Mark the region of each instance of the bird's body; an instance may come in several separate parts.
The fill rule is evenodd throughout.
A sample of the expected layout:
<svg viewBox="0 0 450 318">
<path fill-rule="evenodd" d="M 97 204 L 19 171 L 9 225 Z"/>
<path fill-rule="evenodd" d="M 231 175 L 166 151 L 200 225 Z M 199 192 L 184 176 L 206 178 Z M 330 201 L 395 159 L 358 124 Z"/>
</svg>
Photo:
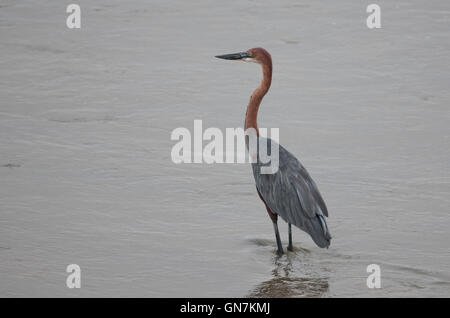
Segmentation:
<svg viewBox="0 0 450 318">
<path fill-rule="evenodd" d="M 296 226 L 310 235 L 316 244 L 320 247 L 329 247 L 331 237 L 325 219 L 328 215 L 327 208 L 315 183 L 307 171 L 295 156 L 286 150 L 283 146 L 279 145 L 279 162 L 278 171 L 273 174 L 265 174 L 261 173 L 262 166 L 267 165 L 258 161 L 252 164 L 252 168 L 257 190 L 261 198 L 269 209 L 288 223 Z M 270 148 L 275 141 L 267 139 L 267 148 Z"/>
<path fill-rule="evenodd" d="M 289 224 L 289 241 L 288 250 L 292 250 L 292 240 L 291 223 L 308 233 L 319 247 L 328 248 L 331 238 L 325 219 L 328 215 L 328 211 L 324 201 L 315 183 L 298 159 L 280 145 L 278 145 L 279 152 L 278 156 L 279 160 L 278 170 L 272 174 L 266 174 L 261 172 L 262 167 L 268 164 L 263 164 L 259 155 L 259 148 L 256 162 L 251 164 L 258 194 L 265 205 L 268 213 L 273 223 L 279 254 L 283 253 L 277 222 L 279 216 Z M 263 48 L 254 48 L 245 52 L 216 56 L 222 59 L 252 61 L 261 64 L 263 71 L 263 79 L 260 86 L 253 93 L 247 109 L 245 124 L 246 130 L 250 128 L 255 130 L 258 139 L 262 139 L 258 132 L 257 117 L 259 107 L 263 98 L 270 88 L 272 75 L 272 60 L 270 54 Z M 267 149 L 264 153 L 269 155 L 275 141 L 268 139 L 259 144 L 267 144 Z"/>
</svg>

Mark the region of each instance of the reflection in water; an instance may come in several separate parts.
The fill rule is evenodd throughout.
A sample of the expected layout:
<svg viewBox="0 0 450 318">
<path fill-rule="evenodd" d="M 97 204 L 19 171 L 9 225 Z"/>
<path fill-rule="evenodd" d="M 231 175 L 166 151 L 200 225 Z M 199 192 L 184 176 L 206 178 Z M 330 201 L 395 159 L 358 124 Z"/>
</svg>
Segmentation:
<svg viewBox="0 0 450 318">
<path fill-rule="evenodd" d="M 295 277 L 292 265 L 293 260 L 300 263 L 300 259 L 295 257 L 295 253 L 290 253 L 280 258 L 276 256 L 274 263 L 275 267 L 272 272 L 272 279 L 262 282 L 249 293 L 248 297 L 260 297 L 264 298 L 281 297 L 321 297 L 326 291 L 327 293 L 329 287 L 327 278 L 315 277 Z"/>
</svg>

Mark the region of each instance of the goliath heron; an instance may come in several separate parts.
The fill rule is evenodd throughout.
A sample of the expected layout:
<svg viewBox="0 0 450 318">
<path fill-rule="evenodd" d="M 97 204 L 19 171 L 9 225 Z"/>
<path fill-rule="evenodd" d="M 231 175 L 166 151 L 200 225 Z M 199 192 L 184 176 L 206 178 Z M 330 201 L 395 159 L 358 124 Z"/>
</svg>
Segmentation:
<svg viewBox="0 0 450 318">
<path fill-rule="evenodd" d="M 262 163 L 259 159 L 252 163 L 252 168 L 258 195 L 263 202 L 273 223 L 278 251 L 278 255 L 282 255 L 283 251 L 278 228 L 278 215 L 288 223 L 288 250 L 293 251 L 291 223 L 310 235 L 314 242 L 321 248 L 329 248 L 331 237 L 325 219 L 328 215 L 327 207 L 315 183 L 298 159 L 279 144 L 279 166 L 277 172 L 273 174 L 261 174 Z M 248 106 L 245 121 L 245 129 L 253 128 L 256 132 L 256 136 L 260 139 L 257 123 L 257 116 L 259 107 L 263 98 L 270 88 L 272 77 L 272 61 L 271 56 L 264 48 L 254 48 L 244 52 L 215 56 L 219 58 L 229 60 L 238 60 L 257 63 L 262 66 L 263 76 L 262 82 L 252 95 Z M 266 142 L 269 148 L 273 140 L 267 138 Z"/>
</svg>

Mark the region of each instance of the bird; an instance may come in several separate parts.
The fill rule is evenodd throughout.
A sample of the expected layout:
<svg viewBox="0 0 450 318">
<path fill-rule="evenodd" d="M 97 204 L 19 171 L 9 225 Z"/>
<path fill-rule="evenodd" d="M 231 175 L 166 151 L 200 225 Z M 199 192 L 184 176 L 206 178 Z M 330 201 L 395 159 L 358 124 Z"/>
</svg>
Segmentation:
<svg viewBox="0 0 450 318">
<path fill-rule="evenodd" d="M 273 224 L 277 246 L 277 254 L 280 256 L 284 254 L 278 227 L 278 216 L 288 223 L 288 251 L 294 251 L 292 240 L 292 224 L 310 235 L 315 244 L 321 248 L 329 248 L 331 240 L 331 235 L 327 225 L 328 210 L 316 184 L 308 172 L 296 157 L 283 147 L 271 139 L 260 136 L 257 123 L 258 110 L 264 97 L 269 90 L 272 80 L 272 58 L 268 51 L 263 48 L 257 47 L 241 52 L 214 56 L 219 59 L 259 63 L 262 68 L 263 77 L 260 86 L 252 93 L 247 109 L 245 119 L 245 131 L 252 128 L 256 133 L 256 139 L 266 142 L 269 154 L 273 142 L 278 146 L 279 156 L 278 170 L 274 173 L 262 173 L 261 169 L 266 165 L 259 159 L 260 148 L 257 149 L 257 160 L 251 163 L 258 196 L 262 201 Z"/>
</svg>

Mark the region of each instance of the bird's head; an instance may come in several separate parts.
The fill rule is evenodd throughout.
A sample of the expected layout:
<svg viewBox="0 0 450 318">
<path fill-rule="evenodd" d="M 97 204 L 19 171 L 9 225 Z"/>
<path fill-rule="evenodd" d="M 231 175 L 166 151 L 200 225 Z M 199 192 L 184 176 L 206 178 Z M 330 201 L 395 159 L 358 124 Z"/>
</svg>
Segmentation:
<svg viewBox="0 0 450 318">
<path fill-rule="evenodd" d="M 255 62 L 263 65 L 267 65 L 272 64 L 271 55 L 263 48 L 253 48 L 243 52 L 236 53 L 221 55 L 217 55 L 216 57 L 221 59 L 232 60 L 242 61 L 249 62 Z"/>
</svg>

